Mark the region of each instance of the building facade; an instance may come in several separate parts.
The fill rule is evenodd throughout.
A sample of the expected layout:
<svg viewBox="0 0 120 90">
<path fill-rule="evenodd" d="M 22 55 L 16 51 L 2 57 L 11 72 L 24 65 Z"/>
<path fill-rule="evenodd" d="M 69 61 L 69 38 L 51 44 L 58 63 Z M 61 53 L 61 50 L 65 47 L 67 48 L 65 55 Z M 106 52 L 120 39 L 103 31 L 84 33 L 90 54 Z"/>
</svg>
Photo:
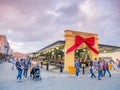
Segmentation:
<svg viewBox="0 0 120 90">
<path fill-rule="evenodd" d="M 71 66 L 69 67 L 74 67 L 74 62 L 76 58 L 87 60 L 91 58 L 93 61 L 95 57 L 96 58 L 108 58 L 108 56 L 105 56 L 101 54 L 106 52 L 113 51 L 114 51 L 119 48 L 120 48 L 120 47 L 108 45 L 100 44 L 98 44 L 98 35 L 93 33 L 81 32 L 70 30 L 65 30 L 65 35 L 64 33 L 65 41 L 58 41 L 49 45 L 42 49 L 34 53 L 34 57 L 36 58 L 38 57 L 42 57 L 40 56 L 44 57 L 49 61 L 55 60 L 56 61 L 60 61 L 64 63 L 64 70 L 66 71 L 70 71 L 68 70 L 69 68 L 67 67 Z M 92 44 L 94 45 L 90 46 L 88 45 L 92 43 Z M 79 40 L 76 40 L 76 34 L 78 39 Z M 70 51 L 68 54 L 67 51 Z M 93 42 L 94 40 L 94 44 Z M 77 45 L 76 43 L 77 42 Z M 72 47 L 74 48 L 71 48 Z"/>
<path fill-rule="evenodd" d="M 5 35 L 0 35 L 0 57 L 1 59 L 7 56 L 8 56 L 10 47 L 9 44 Z"/>
</svg>

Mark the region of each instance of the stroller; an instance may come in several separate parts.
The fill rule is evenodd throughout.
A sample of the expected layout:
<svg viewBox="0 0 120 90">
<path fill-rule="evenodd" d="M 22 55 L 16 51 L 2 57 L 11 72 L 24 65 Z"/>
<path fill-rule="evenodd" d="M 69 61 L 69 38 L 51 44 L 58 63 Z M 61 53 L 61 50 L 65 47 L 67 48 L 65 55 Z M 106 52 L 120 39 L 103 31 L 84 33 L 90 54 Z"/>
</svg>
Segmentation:
<svg viewBox="0 0 120 90">
<path fill-rule="evenodd" d="M 36 67 L 33 67 L 31 72 L 30 73 L 30 78 L 31 76 L 34 80 L 38 81 L 36 80 L 42 80 L 41 77 L 40 73 L 40 69 L 39 66 L 34 66 Z"/>
</svg>

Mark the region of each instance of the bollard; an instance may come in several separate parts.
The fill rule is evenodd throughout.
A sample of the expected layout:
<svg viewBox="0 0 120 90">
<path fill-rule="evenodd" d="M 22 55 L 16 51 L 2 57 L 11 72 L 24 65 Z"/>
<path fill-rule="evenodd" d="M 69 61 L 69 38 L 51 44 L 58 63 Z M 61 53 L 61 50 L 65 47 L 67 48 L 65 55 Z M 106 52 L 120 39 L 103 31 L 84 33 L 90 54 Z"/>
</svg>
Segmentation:
<svg viewBox="0 0 120 90">
<path fill-rule="evenodd" d="M 61 63 L 60 65 L 60 71 L 62 74 L 63 71 L 63 67 Z"/>
<path fill-rule="evenodd" d="M 43 68 L 43 61 L 41 61 L 41 68 Z"/>
<path fill-rule="evenodd" d="M 83 76 L 85 73 L 85 68 L 83 66 Z"/>
<path fill-rule="evenodd" d="M 49 63 L 47 61 L 46 66 L 46 70 L 49 70 Z"/>
</svg>

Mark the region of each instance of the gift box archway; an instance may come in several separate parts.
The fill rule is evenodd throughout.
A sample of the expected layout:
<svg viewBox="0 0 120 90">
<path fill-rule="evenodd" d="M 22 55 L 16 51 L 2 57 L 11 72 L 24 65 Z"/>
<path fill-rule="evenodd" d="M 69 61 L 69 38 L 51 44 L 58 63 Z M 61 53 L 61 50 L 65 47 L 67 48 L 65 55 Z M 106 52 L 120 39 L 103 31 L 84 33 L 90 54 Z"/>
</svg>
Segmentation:
<svg viewBox="0 0 120 90">
<path fill-rule="evenodd" d="M 64 34 L 65 42 L 65 51 L 64 56 L 65 54 L 64 61 L 64 70 L 69 72 L 69 67 L 74 67 L 75 55 L 75 50 L 78 48 L 83 47 L 87 47 L 89 49 L 90 53 L 90 57 L 93 61 L 94 58 L 98 58 L 98 52 L 99 54 L 98 49 L 98 34 L 83 32 L 76 31 L 70 30 L 65 30 L 64 32 L 65 36 Z"/>
</svg>

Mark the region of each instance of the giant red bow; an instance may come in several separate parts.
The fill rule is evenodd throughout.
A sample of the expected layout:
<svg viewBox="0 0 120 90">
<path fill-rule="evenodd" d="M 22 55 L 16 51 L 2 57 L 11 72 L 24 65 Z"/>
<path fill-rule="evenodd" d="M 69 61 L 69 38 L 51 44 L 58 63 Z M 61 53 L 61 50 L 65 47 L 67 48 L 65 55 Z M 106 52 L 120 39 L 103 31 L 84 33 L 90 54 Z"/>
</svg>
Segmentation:
<svg viewBox="0 0 120 90">
<path fill-rule="evenodd" d="M 98 50 L 97 50 L 93 47 L 94 45 L 95 37 L 85 38 L 85 39 L 82 37 L 78 35 L 76 35 L 75 38 L 75 44 L 68 49 L 67 52 L 67 53 L 70 52 L 75 49 L 79 46 L 84 42 L 86 43 L 86 45 L 96 53 L 98 54 L 99 53 Z"/>
</svg>

